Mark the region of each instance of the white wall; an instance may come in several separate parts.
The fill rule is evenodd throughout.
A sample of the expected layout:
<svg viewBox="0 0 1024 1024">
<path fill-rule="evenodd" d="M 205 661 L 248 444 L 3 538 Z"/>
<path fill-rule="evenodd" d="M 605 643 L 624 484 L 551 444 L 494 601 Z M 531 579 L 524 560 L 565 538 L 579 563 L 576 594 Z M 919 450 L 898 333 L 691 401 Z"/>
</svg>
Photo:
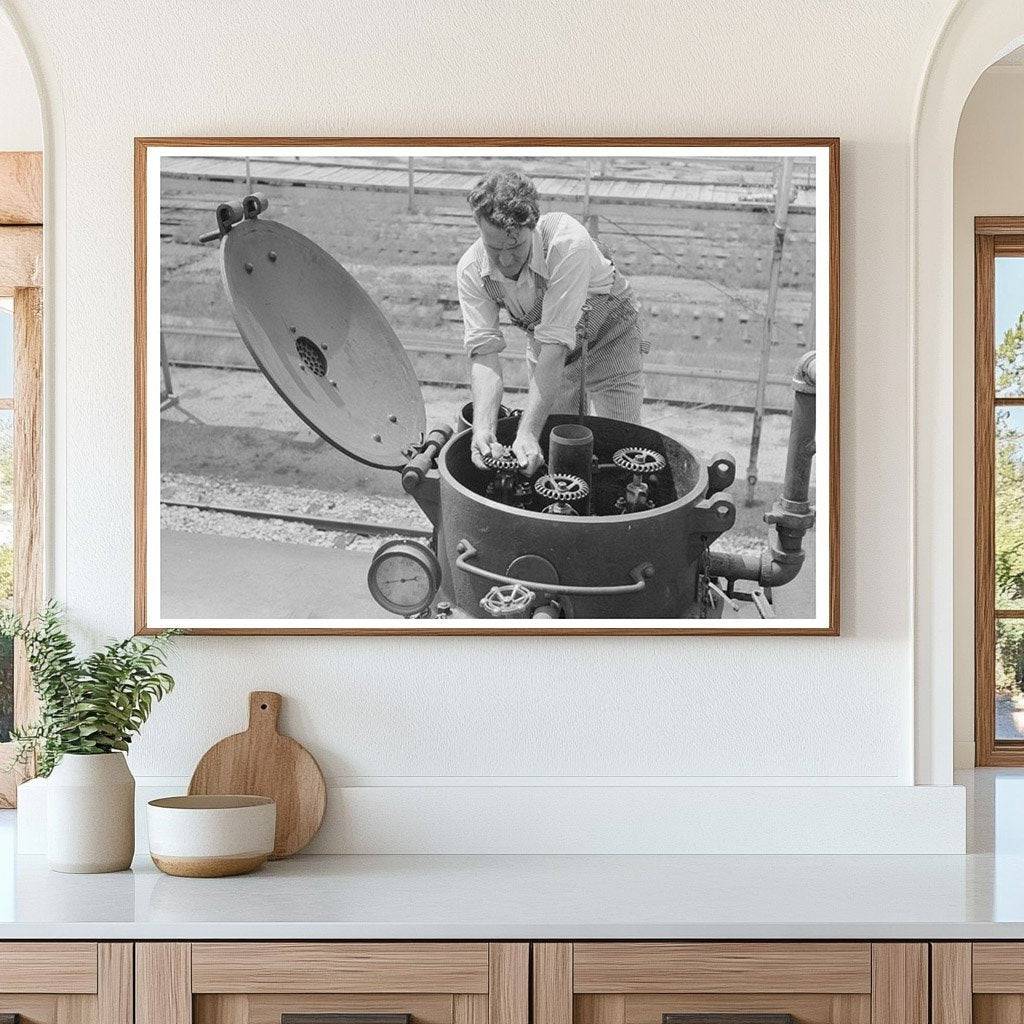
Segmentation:
<svg viewBox="0 0 1024 1024">
<path fill-rule="evenodd" d="M 43 147 L 43 137 L 41 116 L 37 91 L 23 48 L 12 26 L 6 16 L 0 10 L 0 151 L 40 151 Z"/>
<path fill-rule="evenodd" d="M 974 217 L 989 215 L 1024 215 L 1024 66 L 1018 64 L 992 67 L 980 77 L 965 105 L 957 136 L 954 166 L 955 328 L 954 342 L 955 432 L 955 577 L 965 582 L 954 590 L 955 640 L 955 665 L 954 688 L 956 766 L 968 767 L 974 764 L 974 594 L 972 584 L 974 569 Z"/>
<path fill-rule="evenodd" d="M 635 4 L 510 2 L 499 9 L 511 27 L 508 40 L 495 31 L 495 11 L 457 2 L 208 4 L 180 1 L 142 8 L 125 0 L 59 7 L 6 0 L 39 62 L 52 107 L 49 276 L 53 403 L 50 418 L 53 588 L 86 634 L 128 633 L 132 624 L 132 137 L 136 135 L 379 134 L 839 135 L 842 139 L 842 630 L 840 639 L 350 639 L 194 638 L 181 641 L 173 665 L 180 685 L 133 749 L 132 766 L 142 776 L 180 779 L 212 740 L 241 724 L 245 692 L 256 687 L 281 689 L 289 701 L 285 725 L 311 747 L 336 785 L 427 793 L 426 805 L 466 787 L 645 783 L 705 785 L 908 786 L 913 780 L 911 382 L 908 160 L 915 94 L 947 0 L 899 0 L 887 4 L 729 1 L 714 5 L 664 0 Z"/>
</svg>

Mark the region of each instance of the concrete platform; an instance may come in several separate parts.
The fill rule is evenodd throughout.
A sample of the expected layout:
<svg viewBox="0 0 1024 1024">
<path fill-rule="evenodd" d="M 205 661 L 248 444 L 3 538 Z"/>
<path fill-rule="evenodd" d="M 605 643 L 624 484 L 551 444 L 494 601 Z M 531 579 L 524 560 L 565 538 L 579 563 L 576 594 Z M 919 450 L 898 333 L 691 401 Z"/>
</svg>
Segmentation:
<svg viewBox="0 0 1024 1024">
<path fill-rule="evenodd" d="M 372 554 L 367 552 L 164 530 L 161 534 L 161 614 L 167 618 L 229 619 L 396 618 L 377 605 L 367 590 L 366 578 Z"/>
</svg>

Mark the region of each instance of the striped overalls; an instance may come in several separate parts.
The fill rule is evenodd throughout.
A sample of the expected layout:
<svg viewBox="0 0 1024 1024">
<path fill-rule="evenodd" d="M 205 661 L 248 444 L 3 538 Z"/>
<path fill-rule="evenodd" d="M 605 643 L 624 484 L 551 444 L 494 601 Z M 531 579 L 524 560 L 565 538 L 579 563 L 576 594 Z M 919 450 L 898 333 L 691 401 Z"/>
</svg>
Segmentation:
<svg viewBox="0 0 1024 1024">
<path fill-rule="evenodd" d="M 626 279 L 618 271 L 613 262 L 613 282 L 609 294 L 589 294 L 576 328 L 577 346 L 567 357 L 560 392 L 551 410 L 554 414 L 575 414 L 579 409 L 583 370 L 582 347 L 586 343 L 586 391 L 588 412 L 592 404 L 595 415 L 640 424 L 643 396 L 643 358 L 650 348 L 644 337 L 642 312 Z M 534 340 L 534 328 L 541 322 L 545 282 L 541 276 L 537 277 L 537 295 L 533 307 L 525 317 L 519 319 L 508 309 L 501 286 L 486 275 L 482 282 L 490 298 L 501 308 L 505 308 L 514 325 L 527 332 L 529 342 L 527 352 L 531 375 L 538 358 L 541 345 Z M 602 246 L 601 252 L 610 260 Z"/>
</svg>

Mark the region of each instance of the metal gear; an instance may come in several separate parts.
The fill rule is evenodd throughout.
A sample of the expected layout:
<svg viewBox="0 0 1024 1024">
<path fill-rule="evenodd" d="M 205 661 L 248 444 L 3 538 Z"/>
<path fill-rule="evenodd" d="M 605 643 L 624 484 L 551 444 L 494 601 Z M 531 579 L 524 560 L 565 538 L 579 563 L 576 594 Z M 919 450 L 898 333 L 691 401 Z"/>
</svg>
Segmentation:
<svg viewBox="0 0 1024 1024">
<path fill-rule="evenodd" d="M 512 454 L 511 449 L 505 447 L 501 456 L 495 456 L 490 453 L 483 456 L 483 462 L 490 469 L 502 472 L 508 472 L 519 468 L 519 464 L 517 458 Z"/>
<path fill-rule="evenodd" d="M 572 502 L 581 500 L 587 497 L 589 490 L 587 483 L 581 478 L 572 474 L 553 473 L 544 475 L 537 480 L 534 486 L 536 491 L 540 496 L 556 502 Z"/>
<path fill-rule="evenodd" d="M 666 460 L 663 455 L 653 450 L 641 447 L 625 447 L 614 452 L 612 459 L 613 463 L 620 468 L 636 474 L 643 475 L 653 474 L 662 470 L 666 467 Z"/>
</svg>

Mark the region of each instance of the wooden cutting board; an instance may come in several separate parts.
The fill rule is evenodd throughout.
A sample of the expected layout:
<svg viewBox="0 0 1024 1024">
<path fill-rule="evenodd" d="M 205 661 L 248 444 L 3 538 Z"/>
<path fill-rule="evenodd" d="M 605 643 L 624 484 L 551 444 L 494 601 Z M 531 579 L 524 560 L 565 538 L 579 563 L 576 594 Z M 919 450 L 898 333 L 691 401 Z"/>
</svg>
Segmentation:
<svg viewBox="0 0 1024 1024">
<path fill-rule="evenodd" d="M 274 799 L 277 805 L 277 817 L 275 843 L 272 859 L 288 857 L 303 849 L 319 831 L 325 811 L 326 791 L 323 776 L 315 759 L 296 741 L 278 732 L 278 723 L 282 702 L 281 694 L 259 690 L 249 694 L 249 723 L 246 731 L 229 736 L 215 744 L 200 760 L 193 774 L 188 791 L 190 795 L 231 794 L 257 795 Z"/>
</svg>

